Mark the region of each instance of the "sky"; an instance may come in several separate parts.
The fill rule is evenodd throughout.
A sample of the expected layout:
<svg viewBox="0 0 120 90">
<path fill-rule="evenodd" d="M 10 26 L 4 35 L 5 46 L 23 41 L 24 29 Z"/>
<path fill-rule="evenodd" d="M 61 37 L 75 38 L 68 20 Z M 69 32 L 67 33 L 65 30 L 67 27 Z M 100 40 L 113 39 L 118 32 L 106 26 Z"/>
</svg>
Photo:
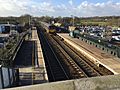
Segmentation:
<svg viewBox="0 0 120 90">
<path fill-rule="evenodd" d="M 0 16 L 20 16 L 25 14 L 29 14 L 35 16 L 52 16 L 56 17 L 58 16 L 67 17 L 65 16 L 70 17 L 71 15 L 75 16 L 82 17 L 101 16 L 111 16 L 113 15 L 120 16 L 120 0 L 0 0 Z"/>
</svg>

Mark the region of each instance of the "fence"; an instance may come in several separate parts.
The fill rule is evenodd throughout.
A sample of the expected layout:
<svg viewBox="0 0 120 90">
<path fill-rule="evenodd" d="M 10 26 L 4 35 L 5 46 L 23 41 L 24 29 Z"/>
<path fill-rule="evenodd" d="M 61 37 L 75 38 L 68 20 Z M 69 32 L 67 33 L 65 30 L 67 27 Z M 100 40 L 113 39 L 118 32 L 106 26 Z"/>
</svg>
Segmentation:
<svg viewBox="0 0 120 90">
<path fill-rule="evenodd" d="M 6 88 L 9 87 L 16 86 L 18 84 L 19 80 L 19 73 L 18 69 L 7 68 L 5 67 L 0 66 L 0 89 Z"/>
<path fill-rule="evenodd" d="M 80 35 L 76 36 L 80 38 L 79 39 L 85 42 L 98 48 L 110 54 L 120 58 L 120 47 L 110 44 L 100 39 L 95 39 L 92 38 L 86 35 L 87 36 Z M 100 43 L 99 41 L 100 40 Z"/>
</svg>

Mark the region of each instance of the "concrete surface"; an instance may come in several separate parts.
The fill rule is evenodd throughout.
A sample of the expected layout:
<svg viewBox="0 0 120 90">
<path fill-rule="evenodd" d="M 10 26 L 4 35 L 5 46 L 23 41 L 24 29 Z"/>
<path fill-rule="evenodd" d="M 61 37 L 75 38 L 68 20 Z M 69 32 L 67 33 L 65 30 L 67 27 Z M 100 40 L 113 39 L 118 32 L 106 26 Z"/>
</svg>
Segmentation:
<svg viewBox="0 0 120 90">
<path fill-rule="evenodd" d="M 21 87 L 6 89 L 3 90 L 120 90 L 120 75 L 111 75 L 111 76 L 95 77 L 91 78 L 87 78 L 72 80 L 58 82 L 48 83 L 35 85 L 22 87 Z"/>
<path fill-rule="evenodd" d="M 26 40 L 24 41 L 22 46 L 18 53 L 16 58 L 15 61 L 16 61 L 15 63 L 15 67 L 18 68 L 19 68 L 19 80 L 20 78 L 19 84 L 20 86 L 24 86 L 36 84 L 39 84 L 48 82 L 48 79 L 46 70 L 45 66 L 44 59 L 41 46 L 40 41 L 38 37 L 37 30 L 32 30 L 32 39 L 30 40 Z M 34 44 L 36 48 L 35 47 L 35 52 L 34 54 L 33 50 Z M 35 54 L 35 58 L 34 60 L 34 56 Z"/>
<path fill-rule="evenodd" d="M 93 62 L 94 63 L 99 66 L 100 65 L 104 66 L 106 68 L 112 72 L 114 73 L 112 74 L 120 74 L 120 58 L 118 58 L 107 53 L 106 53 L 103 51 L 95 47 L 91 46 L 88 44 L 76 38 L 72 38 L 68 35 L 70 34 L 57 34 L 65 40 L 63 41 L 67 41 L 66 42 L 77 50 L 89 60 Z"/>
<path fill-rule="evenodd" d="M 40 76 L 43 77 L 46 82 L 48 82 L 48 79 L 47 72 L 44 59 L 43 55 L 42 46 L 41 48 L 41 43 L 38 37 L 37 30 L 32 30 L 32 41 L 35 41 L 36 43 L 37 50 L 36 51 L 37 55 L 38 63 L 40 70 L 41 71 L 43 71 L 40 73 L 44 76 Z"/>
</svg>

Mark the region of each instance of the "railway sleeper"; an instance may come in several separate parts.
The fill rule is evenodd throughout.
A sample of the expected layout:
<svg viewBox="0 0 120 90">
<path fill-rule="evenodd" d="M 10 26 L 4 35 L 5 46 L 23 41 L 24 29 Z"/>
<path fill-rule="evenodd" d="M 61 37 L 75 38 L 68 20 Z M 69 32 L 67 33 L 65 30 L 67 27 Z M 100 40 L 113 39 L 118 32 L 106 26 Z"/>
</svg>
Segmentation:
<svg viewBox="0 0 120 90">
<path fill-rule="evenodd" d="M 69 50 L 71 49 L 69 49 L 64 45 L 62 43 L 62 46 L 60 42 L 59 44 L 65 49 L 66 49 L 66 51 L 68 51 L 69 55 L 71 53 L 75 54 L 71 56 L 75 59 L 73 60 L 77 60 L 75 61 L 78 62 L 78 60 L 82 59 L 81 58 L 80 59 L 78 55 L 78 57 L 74 55 L 76 54 L 72 51 Z M 83 65 L 82 65 L 83 67 L 86 63 L 87 67 L 91 67 L 84 61 L 81 62 Z M 95 70 L 92 71 L 97 72 Z M 94 68 L 89 68 L 92 69 Z M 58 40 L 57 39 L 57 41 L 58 41 Z M 65 47 L 66 47 L 67 48 L 65 48 Z M 83 63 L 83 62 L 84 62 L 85 63 Z M 85 66 L 85 68 L 86 68 L 86 67 Z M 97 73 L 97 75 L 98 75 L 98 74 Z M 79 63 L 80 63 L 80 62 L 79 62 Z"/>
<path fill-rule="evenodd" d="M 66 54 L 64 53 L 66 52 L 61 52 L 63 53 L 68 57 L 66 58 L 71 60 L 67 60 L 71 62 L 69 63 L 74 66 L 72 67 L 79 67 L 75 65 L 75 62 L 74 64 L 70 57 Z M 59 45 L 58 47 L 60 48 Z M 62 50 L 61 49 L 61 51 L 62 51 Z M 77 71 L 77 73 L 78 73 L 78 72 Z M 84 76 L 85 76 L 85 75 L 84 74 Z"/>
</svg>

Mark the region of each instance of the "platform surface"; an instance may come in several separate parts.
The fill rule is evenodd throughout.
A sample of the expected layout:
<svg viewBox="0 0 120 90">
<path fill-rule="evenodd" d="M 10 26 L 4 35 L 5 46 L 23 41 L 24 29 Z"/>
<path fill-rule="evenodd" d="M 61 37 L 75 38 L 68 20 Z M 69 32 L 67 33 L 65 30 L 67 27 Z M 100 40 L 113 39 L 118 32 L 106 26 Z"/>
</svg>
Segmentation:
<svg viewBox="0 0 120 90">
<path fill-rule="evenodd" d="M 111 71 L 115 74 L 120 74 L 120 58 L 118 58 L 107 53 L 95 47 L 84 42 L 79 39 L 70 37 L 69 34 L 57 34 L 61 37 L 65 39 L 64 40 L 79 51 L 82 53 L 80 54 L 82 54 L 88 58 L 89 58 L 89 60 L 96 62 L 102 65 Z"/>
<path fill-rule="evenodd" d="M 36 43 L 36 51 L 37 55 L 36 59 L 38 60 L 38 67 L 41 69 L 39 69 L 41 72 L 41 77 L 45 79 L 42 80 L 48 81 L 48 77 L 46 68 L 44 59 L 43 55 L 42 46 L 41 48 L 41 43 L 38 36 L 37 30 L 32 30 L 32 41 L 35 41 Z"/>
</svg>

